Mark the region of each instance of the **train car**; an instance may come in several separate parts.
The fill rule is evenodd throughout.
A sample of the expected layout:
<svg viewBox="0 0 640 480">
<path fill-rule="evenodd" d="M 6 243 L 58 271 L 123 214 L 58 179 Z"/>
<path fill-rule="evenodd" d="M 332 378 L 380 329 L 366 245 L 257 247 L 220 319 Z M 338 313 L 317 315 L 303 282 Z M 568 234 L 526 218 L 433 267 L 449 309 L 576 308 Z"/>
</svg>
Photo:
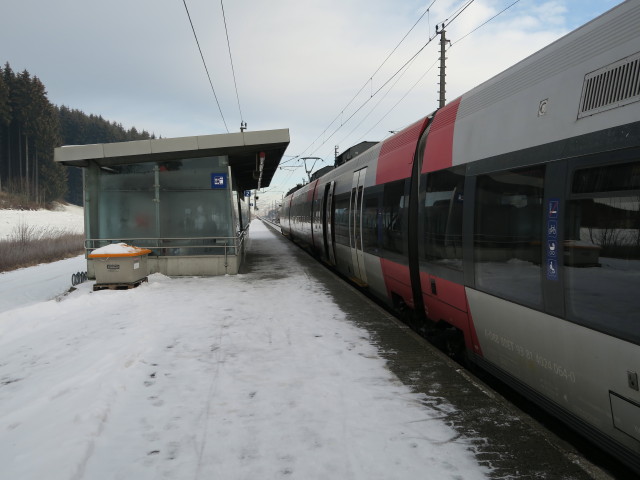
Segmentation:
<svg viewBox="0 0 640 480">
<path fill-rule="evenodd" d="M 446 333 L 451 348 L 462 348 L 470 360 L 504 381 L 640 473 L 640 222 L 640 2 L 630 0 L 616 7 L 285 198 L 280 216 L 284 231 L 319 258 L 391 306 L 425 314 L 431 327 Z"/>
</svg>

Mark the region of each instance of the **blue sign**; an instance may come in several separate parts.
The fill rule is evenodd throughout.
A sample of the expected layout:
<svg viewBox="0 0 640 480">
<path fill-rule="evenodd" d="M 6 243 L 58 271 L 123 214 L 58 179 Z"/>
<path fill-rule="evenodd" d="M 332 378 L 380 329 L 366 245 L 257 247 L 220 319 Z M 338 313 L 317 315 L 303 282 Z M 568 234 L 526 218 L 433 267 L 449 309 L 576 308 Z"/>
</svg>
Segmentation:
<svg viewBox="0 0 640 480">
<path fill-rule="evenodd" d="M 244 196 L 247 197 L 251 197 L 251 190 L 245 190 L 244 192 Z"/>
<path fill-rule="evenodd" d="M 211 173 L 211 188 L 214 189 L 226 189 L 228 184 L 227 179 L 227 173 Z"/>
<path fill-rule="evenodd" d="M 558 228 L 559 206 L 559 199 L 549 199 L 547 211 L 546 244 L 546 276 L 548 280 L 554 281 L 558 281 Z"/>
<path fill-rule="evenodd" d="M 553 259 L 548 259 L 547 262 L 547 279 L 557 281 L 558 279 L 558 264 L 557 260 Z"/>
</svg>

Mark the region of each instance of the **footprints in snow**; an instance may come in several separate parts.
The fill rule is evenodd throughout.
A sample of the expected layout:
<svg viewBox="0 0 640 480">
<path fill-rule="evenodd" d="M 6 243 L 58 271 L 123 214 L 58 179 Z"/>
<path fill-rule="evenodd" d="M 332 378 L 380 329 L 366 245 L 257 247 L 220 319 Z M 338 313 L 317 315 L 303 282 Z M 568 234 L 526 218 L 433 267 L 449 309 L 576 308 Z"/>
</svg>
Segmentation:
<svg viewBox="0 0 640 480">
<path fill-rule="evenodd" d="M 144 431 L 143 438 L 153 445 L 162 442 L 166 437 L 166 431 L 177 429 L 177 425 L 182 419 L 178 416 L 165 417 L 161 413 L 162 422 L 166 424 L 162 427 L 157 423 L 158 414 L 152 414 L 156 419 L 141 418 L 142 431 Z M 154 408 L 166 407 L 165 402 L 162 397 L 163 389 L 162 380 L 172 377 L 171 372 L 162 372 L 159 363 L 150 363 L 151 372 L 147 374 L 143 381 L 144 387 L 150 390 L 151 395 L 147 396 L 147 400 Z M 170 441 L 161 446 L 146 451 L 144 463 L 149 466 L 154 464 L 160 460 L 170 461 L 178 458 L 180 450 L 180 442 L 174 441 Z M 174 342 L 165 347 L 165 351 L 171 351 L 176 347 L 179 342 Z M 165 433 L 160 433 L 161 428 Z"/>
</svg>

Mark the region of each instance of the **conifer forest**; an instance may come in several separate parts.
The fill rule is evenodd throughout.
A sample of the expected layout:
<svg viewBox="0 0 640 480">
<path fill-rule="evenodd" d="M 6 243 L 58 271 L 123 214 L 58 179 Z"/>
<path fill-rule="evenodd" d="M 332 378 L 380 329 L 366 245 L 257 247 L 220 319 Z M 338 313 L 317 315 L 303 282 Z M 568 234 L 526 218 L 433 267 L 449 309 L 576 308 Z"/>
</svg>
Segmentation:
<svg viewBox="0 0 640 480">
<path fill-rule="evenodd" d="M 73 145 L 116 142 L 155 138 L 146 131 L 139 132 L 135 127 L 127 130 L 120 124 L 106 120 L 100 116 L 63 106 L 55 106 L 48 100 L 45 86 L 37 76 L 31 74 L 26 70 L 15 74 L 8 62 L 0 70 L 0 190 L 21 196 L 31 204 L 45 205 L 56 200 L 64 200 L 82 206 L 82 173 L 79 168 L 56 165 L 53 160 L 54 148 L 63 145 Z"/>
</svg>

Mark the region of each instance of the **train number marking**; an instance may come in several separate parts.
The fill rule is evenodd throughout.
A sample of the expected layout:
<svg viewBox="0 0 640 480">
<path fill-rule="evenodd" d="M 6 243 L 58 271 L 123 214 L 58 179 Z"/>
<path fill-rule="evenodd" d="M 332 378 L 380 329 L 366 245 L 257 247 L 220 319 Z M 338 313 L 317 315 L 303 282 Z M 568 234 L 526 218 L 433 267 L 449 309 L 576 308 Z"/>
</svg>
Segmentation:
<svg viewBox="0 0 640 480">
<path fill-rule="evenodd" d="M 562 378 L 571 383 L 576 383 L 576 377 L 575 372 L 556 362 L 545 357 L 538 352 L 532 351 L 508 338 L 498 334 L 490 330 L 485 329 L 485 338 L 497 345 L 510 352 L 513 352 L 522 358 L 526 359 L 530 365 L 538 366 L 541 369 Z"/>
</svg>

